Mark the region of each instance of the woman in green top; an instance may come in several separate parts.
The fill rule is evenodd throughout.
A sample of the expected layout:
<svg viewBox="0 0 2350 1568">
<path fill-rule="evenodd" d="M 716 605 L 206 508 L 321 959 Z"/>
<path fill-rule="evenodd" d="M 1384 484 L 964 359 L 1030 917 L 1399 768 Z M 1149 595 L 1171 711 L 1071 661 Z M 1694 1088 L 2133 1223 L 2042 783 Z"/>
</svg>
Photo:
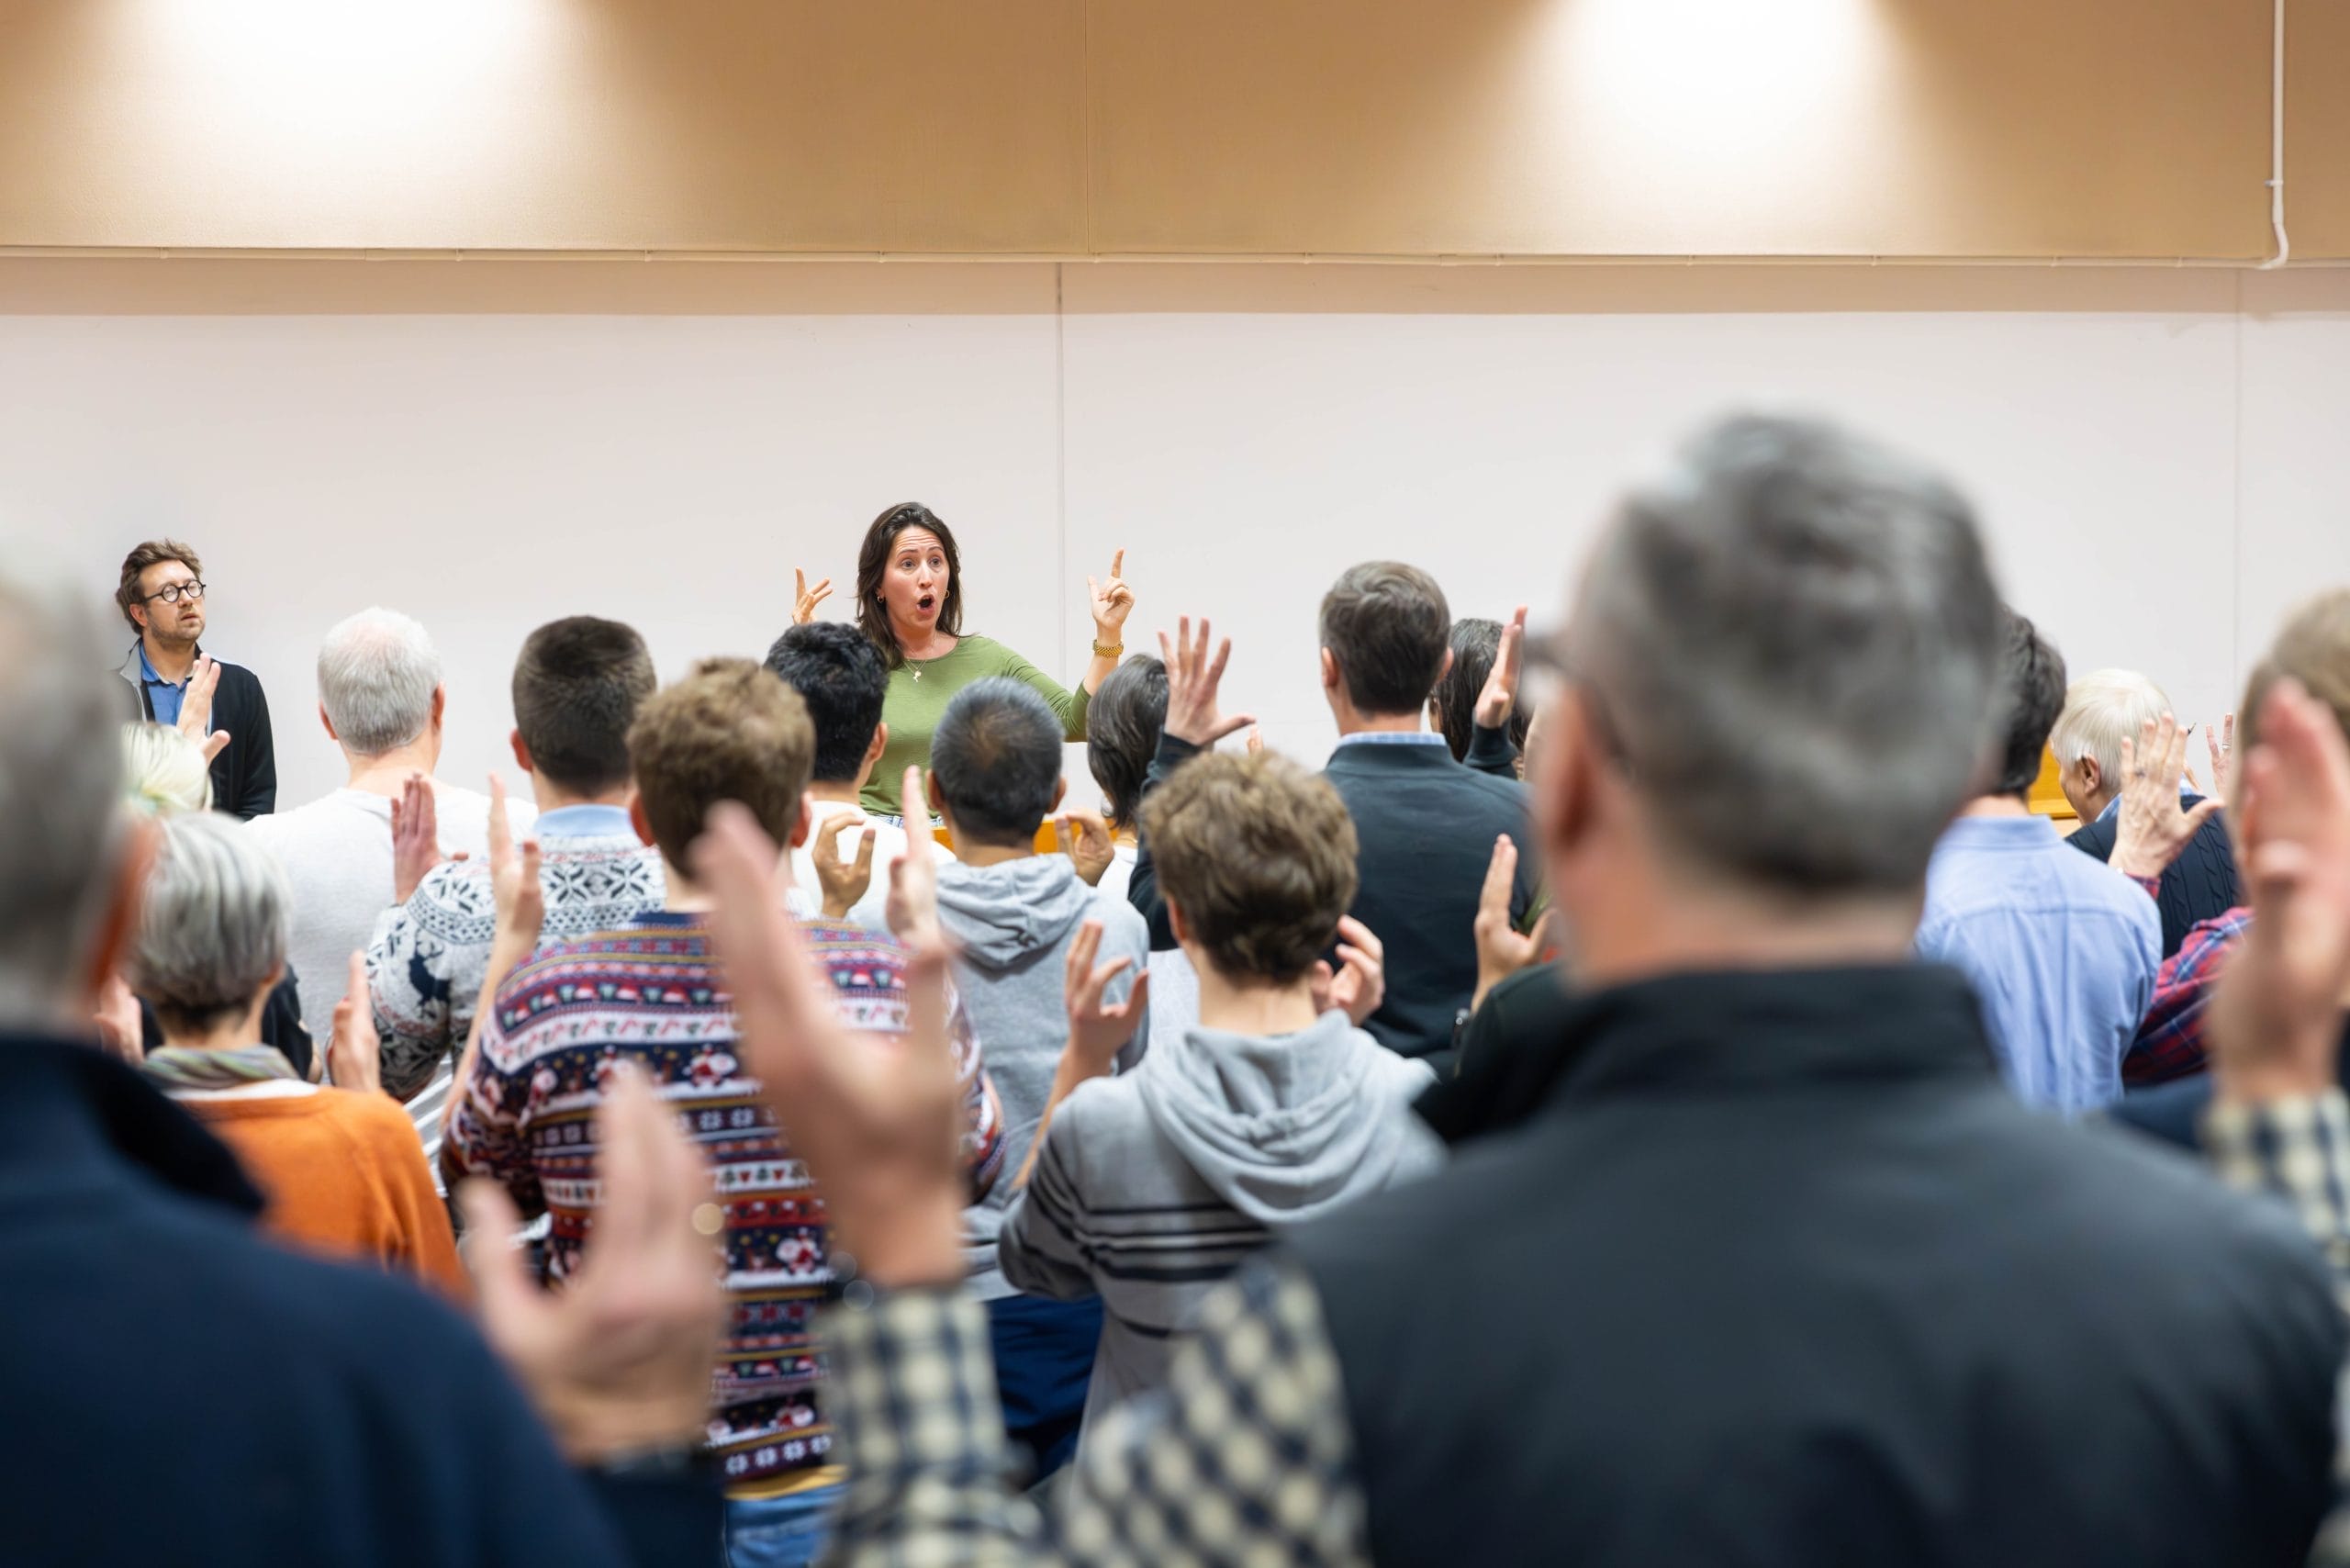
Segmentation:
<svg viewBox="0 0 2350 1568">
<path fill-rule="evenodd" d="M 856 622 L 881 652 L 890 670 L 883 711 L 885 747 L 860 798 L 867 812 L 892 817 L 902 815 L 899 796 L 905 767 L 928 765 L 932 736 L 950 699 L 962 688 L 987 676 L 1007 676 L 1033 688 L 1053 707 L 1069 741 L 1085 740 L 1088 699 L 1123 655 L 1122 631 L 1135 597 L 1121 577 L 1123 549 L 1118 552 L 1106 580 L 1087 579 L 1094 634 L 1091 659 L 1074 692 L 1064 689 L 1014 651 L 990 639 L 963 633 L 959 554 L 952 532 L 929 509 L 916 502 L 886 509 L 869 526 L 858 557 Z M 829 577 L 809 590 L 798 573 L 794 622 L 807 623 L 830 590 Z"/>
</svg>

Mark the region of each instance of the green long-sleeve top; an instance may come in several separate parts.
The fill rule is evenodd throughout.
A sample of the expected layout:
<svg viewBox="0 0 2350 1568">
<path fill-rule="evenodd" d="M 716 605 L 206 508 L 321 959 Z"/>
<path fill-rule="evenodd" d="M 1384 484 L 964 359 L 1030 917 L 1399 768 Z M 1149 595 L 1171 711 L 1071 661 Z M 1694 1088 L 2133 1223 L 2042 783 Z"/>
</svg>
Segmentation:
<svg viewBox="0 0 2350 1568">
<path fill-rule="evenodd" d="M 1012 649 L 988 637 L 964 635 L 949 654 L 925 661 L 910 660 L 890 674 L 883 714 L 889 735 L 884 752 L 861 793 L 861 804 L 867 812 L 901 816 L 900 795 L 904 770 L 910 766 L 928 767 L 933 734 L 952 696 L 968 685 L 988 677 L 1005 676 L 1024 683 L 1043 697 L 1062 722 L 1067 740 L 1083 741 L 1090 695 L 1081 686 L 1073 691 L 1060 686 Z"/>
</svg>

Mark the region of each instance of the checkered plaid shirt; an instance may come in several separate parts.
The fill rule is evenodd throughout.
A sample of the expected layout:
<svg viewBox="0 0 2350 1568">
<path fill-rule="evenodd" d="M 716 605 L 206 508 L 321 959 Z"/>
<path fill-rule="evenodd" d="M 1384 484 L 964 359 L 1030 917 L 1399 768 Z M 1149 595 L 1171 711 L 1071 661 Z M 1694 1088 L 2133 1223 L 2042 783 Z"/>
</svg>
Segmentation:
<svg viewBox="0 0 2350 1568">
<path fill-rule="evenodd" d="M 2206 1114 L 2202 1130 L 2208 1157 L 2221 1178 L 2240 1189 L 2276 1195 L 2293 1209 L 2323 1253 L 2333 1277 L 2337 1300 L 2350 1315 L 2350 1100 L 2337 1088 L 2314 1098 L 2247 1105 L 2218 1103 Z M 2350 1504 L 2339 1504 L 2322 1528 L 2310 1558 L 2311 1568 L 2350 1568 Z M 2337 1477 L 2350 1491 L 2350 1440 L 2337 1444 Z M 2350 1368 L 2337 1398 L 2337 1423 L 2350 1423 Z"/>
<path fill-rule="evenodd" d="M 2252 920 L 2251 909 L 2240 906 L 2191 927 L 2177 951 L 2159 969 L 2153 997 L 2139 1030 L 2122 1062 L 2122 1078 L 2126 1086 L 2138 1087 L 2161 1083 L 2207 1070 L 2207 1055 L 2203 1036 L 2204 1016 L 2227 958 L 2243 937 Z M 2133 879 L 2154 897 L 2158 893 L 2159 879 Z"/>
<path fill-rule="evenodd" d="M 1115 1409 L 1080 1452 L 1064 1493 L 1048 1513 L 1007 1487 L 1007 1454 L 983 1308 L 954 1291 L 890 1293 L 866 1309 L 837 1308 L 827 1323 L 833 1421 L 849 1480 L 830 1562 L 872 1568 L 930 1565 L 1241 1563 L 1369 1564 L 1365 1517 L 1337 1364 L 1314 1288 L 1295 1268 L 1264 1260 L 1248 1266 L 1203 1306 L 1198 1335 L 1178 1353 L 1167 1390 Z"/>
</svg>

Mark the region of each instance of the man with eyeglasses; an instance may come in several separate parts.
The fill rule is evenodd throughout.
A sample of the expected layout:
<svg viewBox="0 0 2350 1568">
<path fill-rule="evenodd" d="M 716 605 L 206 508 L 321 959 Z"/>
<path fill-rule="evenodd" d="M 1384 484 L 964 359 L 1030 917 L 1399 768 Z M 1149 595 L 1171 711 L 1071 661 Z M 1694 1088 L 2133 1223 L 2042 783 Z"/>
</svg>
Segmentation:
<svg viewBox="0 0 2350 1568">
<path fill-rule="evenodd" d="M 211 764 L 213 804 L 218 809 L 247 820 L 274 812 L 276 790 L 273 739 L 267 700 L 258 678 L 247 668 L 209 659 L 198 646 L 206 623 L 202 566 L 195 551 L 184 543 L 167 539 L 140 543 L 123 561 L 115 600 L 138 637 L 118 672 L 136 696 L 136 717 L 178 727 L 204 744 Z"/>
</svg>

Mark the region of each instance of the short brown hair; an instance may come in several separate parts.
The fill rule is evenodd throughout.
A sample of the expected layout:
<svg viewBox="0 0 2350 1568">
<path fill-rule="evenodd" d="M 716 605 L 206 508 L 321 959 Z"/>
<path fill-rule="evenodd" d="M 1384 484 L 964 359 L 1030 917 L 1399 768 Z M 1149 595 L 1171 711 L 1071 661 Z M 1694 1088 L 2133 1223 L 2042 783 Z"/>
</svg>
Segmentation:
<svg viewBox="0 0 2350 1568">
<path fill-rule="evenodd" d="M 1320 643 L 1335 657 L 1348 700 L 1358 711 L 1369 714 L 1417 714 L 1433 693 L 1449 647 L 1451 619 L 1442 589 L 1426 571 L 1400 562 L 1373 561 L 1349 567 L 1324 598 L 1320 610 Z"/>
<path fill-rule="evenodd" d="M 625 623 L 588 616 L 573 616 L 542 625 L 526 639 L 512 673 L 510 691 L 515 722 L 536 773 L 573 792 L 600 792 L 627 782 L 631 773 L 627 734 L 638 709 L 658 685 L 651 657 L 641 634 Z"/>
<path fill-rule="evenodd" d="M 1243 757 L 1209 754 L 1184 762 L 1142 805 L 1141 813 L 1166 900 L 1180 911 L 1189 935 L 1203 947 L 1216 971 L 1226 978 L 1287 984 L 1304 973 L 1329 948 L 1358 890 L 1358 836 L 1343 800 L 1326 780 L 1274 754 Z"/>
<path fill-rule="evenodd" d="M 131 613 L 132 606 L 140 600 L 140 588 L 143 571 L 155 565 L 177 561 L 201 578 L 203 567 L 195 550 L 184 543 L 166 538 L 141 543 L 129 553 L 122 564 L 116 598 L 120 613 L 135 632 L 141 628 Z"/>
<path fill-rule="evenodd" d="M 670 867 L 686 868 L 689 845 L 701 834 L 710 808 L 725 800 L 747 806 L 766 832 L 781 844 L 795 826 L 809 778 L 814 745 L 813 728 L 802 699 L 758 664 L 744 658 L 711 658 L 698 663 L 685 678 L 645 699 L 627 734 L 627 748 L 635 784 L 657 848 Z"/>
<path fill-rule="evenodd" d="M 2350 735 L 2350 588 L 2332 590 L 2306 603 L 2288 619 L 2270 648 L 2250 676 L 2237 715 L 2237 747 L 2248 748 L 2258 742 L 2259 710 L 2272 687 L 2281 678 L 2294 678 L 2317 700 L 2326 706 L 2346 735 Z"/>
</svg>

